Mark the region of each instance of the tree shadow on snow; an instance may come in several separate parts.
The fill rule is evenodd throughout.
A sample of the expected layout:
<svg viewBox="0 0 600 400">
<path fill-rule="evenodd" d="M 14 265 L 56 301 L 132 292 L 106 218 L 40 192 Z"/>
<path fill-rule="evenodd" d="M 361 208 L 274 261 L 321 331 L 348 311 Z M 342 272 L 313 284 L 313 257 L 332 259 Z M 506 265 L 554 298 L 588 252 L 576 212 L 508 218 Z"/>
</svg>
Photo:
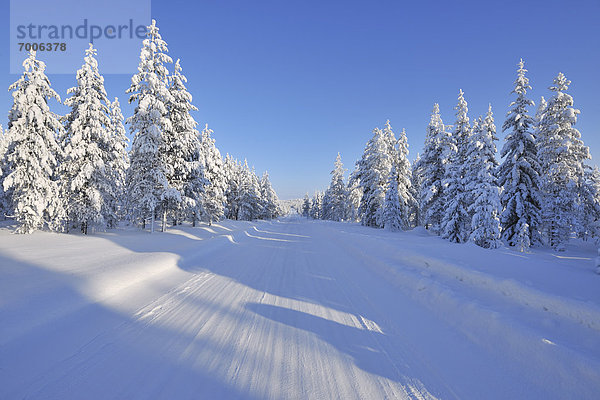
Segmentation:
<svg viewBox="0 0 600 400">
<path fill-rule="evenodd" d="M 421 381 L 409 375 L 415 372 L 400 359 L 394 359 L 394 354 L 388 354 L 379 342 L 386 336 L 381 332 L 370 330 L 365 327 L 359 327 L 350 326 L 307 313 L 283 307 L 273 305 L 256 303 L 247 303 L 245 308 L 265 318 L 285 325 L 294 328 L 313 333 L 339 351 L 352 357 L 355 365 L 359 368 L 370 373 L 401 383 L 404 388 L 410 391 L 418 392 L 427 391 Z"/>
<path fill-rule="evenodd" d="M 214 343 L 198 337 L 194 332 L 182 333 L 148 321 L 138 316 L 128 316 L 81 294 L 85 283 L 70 275 L 55 272 L 1 255 L 0 256 L 0 398 L 80 398 L 93 399 L 120 398 L 172 398 L 183 399 L 216 398 L 222 399 L 253 398 L 250 394 L 240 392 L 222 379 L 197 366 L 198 360 L 212 356 L 205 351 L 214 347 Z M 187 358 L 178 357 L 185 348 Z"/>
</svg>

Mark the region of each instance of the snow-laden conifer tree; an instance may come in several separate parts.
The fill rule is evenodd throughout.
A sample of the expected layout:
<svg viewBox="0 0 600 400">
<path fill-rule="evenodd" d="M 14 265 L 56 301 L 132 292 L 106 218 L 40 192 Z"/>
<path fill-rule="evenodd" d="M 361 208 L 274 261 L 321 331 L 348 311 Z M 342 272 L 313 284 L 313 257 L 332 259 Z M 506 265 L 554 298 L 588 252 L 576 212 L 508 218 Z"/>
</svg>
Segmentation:
<svg viewBox="0 0 600 400">
<path fill-rule="evenodd" d="M 8 88 L 13 91 L 13 105 L 9 113 L 8 132 L 8 142 L 5 155 L 3 188 L 8 197 L 8 207 L 19 224 L 17 233 L 30 233 L 47 225 L 50 229 L 57 230 L 61 228 L 64 217 L 64 209 L 56 177 L 56 169 L 63 152 L 57 141 L 57 136 L 62 136 L 63 128 L 56 114 L 49 110 L 48 100 L 53 98 L 60 102 L 60 97 L 50 86 L 50 82 L 45 73 L 45 64 L 36 58 L 36 54 L 33 50 L 23 63 L 24 74 Z"/>
<path fill-rule="evenodd" d="M 206 212 L 204 208 L 205 200 L 205 189 L 208 184 L 208 181 L 205 176 L 205 159 L 199 138 L 195 140 L 195 146 L 192 151 L 190 158 L 191 163 L 189 172 L 183 185 L 182 200 L 183 200 L 181 212 L 172 211 L 173 221 L 173 226 L 180 222 L 185 218 L 192 221 L 193 226 L 196 226 L 196 221 L 205 218 Z"/>
<path fill-rule="evenodd" d="M 421 191 L 423 180 L 422 171 L 420 163 L 420 155 L 418 154 L 412 165 L 411 172 L 411 189 L 412 203 L 410 209 L 411 221 L 411 226 L 415 227 L 418 226 L 422 226 L 423 222 L 421 205 L 419 199 Z"/>
<path fill-rule="evenodd" d="M 188 81 L 181 71 L 180 60 L 176 60 L 174 67 L 174 71 L 169 80 L 169 89 L 171 101 L 167 103 L 168 114 L 171 124 L 171 128 L 164 131 L 165 144 L 164 155 L 167 165 L 166 179 L 170 188 L 178 193 L 163 201 L 163 216 L 171 214 L 174 224 L 184 218 L 188 218 L 194 221 L 204 213 L 203 206 L 204 188 L 207 183 L 204 176 L 205 158 L 201 148 L 200 139 L 196 128 L 197 124 L 190 112 L 198 109 L 192 103 L 192 97 L 184 84 Z M 163 218 L 163 227 L 166 222 Z"/>
<path fill-rule="evenodd" d="M 322 207 L 323 199 L 324 196 L 322 192 L 316 192 L 309 205 L 310 215 L 310 217 L 316 220 L 321 219 L 323 219 Z"/>
<path fill-rule="evenodd" d="M 84 64 L 77 72 L 77 86 L 70 88 L 67 93 L 73 95 L 64 102 L 71 109 L 66 118 L 66 129 L 63 137 L 64 159 L 59 168 L 61 176 L 61 187 L 65 202 L 69 227 L 79 227 L 82 233 L 87 234 L 89 229 L 104 229 L 108 223 L 105 218 L 108 204 L 113 197 L 113 176 L 109 175 L 109 148 L 111 141 L 111 123 L 108 98 L 104 87 L 104 80 L 98 70 L 98 64 L 95 58 L 97 52 L 91 44 L 85 52 Z"/>
<path fill-rule="evenodd" d="M 446 206 L 444 193 L 445 189 L 444 180 L 445 170 L 454 145 L 451 134 L 447 132 L 440 115 L 439 105 L 435 103 L 427 130 L 423 152 L 418 166 L 420 173 L 423 178 L 419 199 L 423 222 L 423 226 L 428 229 L 437 234 L 441 234 L 441 224 Z"/>
<path fill-rule="evenodd" d="M 500 189 L 497 185 L 497 180 L 494 175 L 498 164 L 495 157 L 496 149 L 495 141 L 497 141 L 496 133 L 491 104 L 484 120 L 478 119 L 474 125 L 472 138 L 469 142 L 468 154 L 469 164 L 472 169 L 469 173 L 469 179 L 466 185 L 466 190 L 470 192 L 473 202 L 468 210 L 472 213 L 470 240 L 483 248 L 497 248 L 501 245 L 500 238 L 500 223 L 499 219 L 500 197 Z"/>
<path fill-rule="evenodd" d="M 387 186 L 383 210 L 383 225 L 386 230 L 395 231 L 402 230 L 405 226 L 403 211 L 401 208 L 401 202 L 398 190 L 399 177 L 395 167 L 392 167 L 387 182 Z"/>
<path fill-rule="evenodd" d="M 347 197 L 346 186 L 344 182 L 344 176 L 345 170 L 342 163 L 340 154 L 338 153 L 335 161 L 334 168 L 331 172 L 332 177 L 330 185 L 325 194 L 328 201 L 327 207 L 328 209 L 326 213 L 328 219 L 335 221 L 340 221 L 345 218 L 347 205 Z"/>
<path fill-rule="evenodd" d="M 581 212 L 580 229 L 577 235 L 585 240 L 592 238 L 598 240 L 600 237 L 600 171 L 597 166 L 593 168 L 586 166 L 585 175 L 585 181 L 582 186 L 581 199 Z"/>
<path fill-rule="evenodd" d="M 397 150 L 395 166 L 391 167 L 396 169 L 396 175 L 398 180 L 397 189 L 399 201 L 399 206 L 401 214 L 401 228 L 404 230 L 409 229 L 411 224 L 411 210 L 415 202 L 412 192 L 412 186 L 411 182 L 412 174 L 412 169 L 408 157 L 409 154 L 407 136 L 405 130 L 403 129 L 397 141 L 396 149 Z"/>
<path fill-rule="evenodd" d="M 261 178 L 260 183 L 260 197 L 263 203 L 263 205 L 260 217 L 262 219 L 272 219 L 278 217 L 280 213 L 279 206 L 279 201 L 276 193 L 272 187 L 269 177 L 268 172 L 264 172 Z"/>
<path fill-rule="evenodd" d="M 541 96 L 539 104 L 534 118 L 535 134 L 536 145 L 538 148 L 545 145 L 545 137 L 543 136 L 541 131 L 542 127 L 541 121 L 545 111 L 547 107 L 547 102 L 543 96 Z"/>
<path fill-rule="evenodd" d="M 132 222 L 145 224 L 146 218 L 151 217 L 151 231 L 154 231 L 154 219 L 165 203 L 181 203 L 179 191 L 169 187 L 167 178 L 168 168 L 165 150 L 165 139 L 172 128 L 167 106 L 174 101 L 168 87 L 168 71 L 165 64 L 173 62 L 166 52 L 168 51 L 166 42 L 162 40 L 154 19 L 148 28 L 147 37 L 143 42 L 137 74 L 133 75 L 131 85 L 127 92 L 131 94 L 129 101 L 137 103 L 134 113 L 127 121 L 134 136 L 130 153 L 130 166 L 127 177 L 128 202 L 129 216 Z"/>
<path fill-rule="evenodd" d="M 128 140 L 123 123 L 124 119 L 120 108 L 120 104 L 117 97 L 110 105 L 109 115 L 110 121 L 110 127 L 108 131 L 108 139 L 106 150 L 104 154 L 108 157 L 105 161 L 106 174 L 108 178 L 111 189 L 105 198 L 103 214 L 108 227 L 112 228 L 116 227 L 118 221 L 124 217 L 124 202 L 123 198 L 126 193 L 125 186 L 125 179 L 129 163 L 128 155 L 126 149 Z"/>
<path fill-rule="evenodd" d="M 226 201 L 226 217 L 230 219 L 236 220 L 238 216 L 240 197 L 243 173 L 240 163 L 228 154 L 226 154 L 224 165 L 224 174 L 226 182 L 226 189 L 225 193 Z"/>
<path fill-rule="evenodd" d="M 2 182 L 8 170 L 5 164 L 6 162 L 6 153 L 8 145 L 8 134 L 0 123 L 0 218 L 6 219 L 7 212 L 10 215 L 10 211 L 8 209 L 8 200 L 7 195 L 4 191 L 3 187 Z"/>
<path fill-rule="evenodd" d="M 445 173 L 444 183 L 446 187 L 444 194 L 446 204 L 446 208 L 441 223 L 441 231 L 442 237 L 456 243 L 462 243 L 468 240 L 469 235 L 471 232 L 471 219 L 468 211 L 469 203 L 469 194 L 464 186 L 464 180 L 466 171 L 467 153 L 471 134 L 471 130 L 469 120 L 467 103 L 464 98 L 464 93 L 460 89 L 456 111 L 456 122 L 452 136 L 454 142 Z"/>
<path fill-rule="evenodd" d="M 360 185 L 360 181 L 357 179 L 352 180 L 352 176 L 357 174 L 354 171 L 351 175 L 347 185 L 348 201 L 347 215 L 346 218 L 349 221 L 356 222 L 360 220 L 360 215 L 359 210 L 361 202 L 362 196 L 362 189 Z"/>
<path fill-rule="evenodd" d="M 508 131 L 500 156 L 504 159 L 497 172 L 498 185 L 502 187 L 501 202 L 503 209 L 500 219 L 502 230 L 502 238 L 511 246 L 516 246 L 521 252 L 540 241 L 539 235 L 540 223 L 540 170 L 534 136 L 531 131 L 534 122 L 527 109 L 535 103 L 525 97 L 527 90 L 531 88 L 522 59 L 518 64 L 517 77 L 513 93 L 517 95 L 516 101 L 511 102 L 507 117 L 502 126 L 502 131 Z"/>
<path fill-rule="evenodd" d="M 302 212 L 302 216 L 308 218 L 312 215 L 310 215 L 311 209 L 311 204 L 310 199 L 308 193 L 306 193 L 303 201 Z"/>
<path fill-rule="evenodd" d="M 357 163 L 357 168 L 351 179 L 357 181 L 362 190 L 362 197 L 359 212 L 361 216 L 361 223 L 366 226 L 383 228 L 383 224 L 382 217 L 387 181 L 391 167 L 391 162 L 388 152 L 387 142 L 380 128 L 374 128 L 372 138 L 368 141 L 361 159 Z"/>
<path fill-rule="evenodd" d="M 549 89 L 554 92 L 541 116 L 538 126 L 538 147 L 537 152 L 541 167 L 544 172 L 542 178 L 543 200 L 542 215 L 543 225 L 547 229 L 549 244 L 557 250 L 563 250 L 572 232 L 579 232 L 583 220 L 582 191 L 585 184 L 585 168 L 584 161 L 590 158 L 589 150 L 583 143 L 579 131 L 573 127 L 580 111 L 573 108 L 573 98 L 565 92 L 571 82 L 560 72 Z"/>
<path fill-rule="evenodd" d="M 239 196 L 239 205 L 237 219 L 249 221 L 258 218 L 260 211 L 260 191 L 258 179 L 253 169 L 251 170 L 248 165 L 246 160 L 244 160 L 244 164 L 241 169 L 241 182 Z"/>
<path fill-rule="evenodd" d="M 207 123 L 201 134 L 201 147 L 204 160 L 204 175 L 207 181 L 205 188 L 203 210 L 204 208 L 203 220 L 211 225 L 213 221 L 219 221 L 224 215 L 224 204 L 226 203 L 225 192 L 227 189 L 223 161 L 220 153 L 215 144 L 215 140 L 212 136 L 213 130 L 209 129 Z"/>
<path fill-rule="evenodd" d="M 332 219 L 331 218 L 331 200 L 329 196 L 327 191 L 326 190 L 323 194 L 322 202 L 321 207 L 321 219 L 326 220 Z"/>
<path fill-rule="evenodd" d="M 390 119 L 387 119 L 383 130 L 383 134 L 386 144 L 386 152 L 389 157 L 390 161 L 390 169 L 395 166 L 398 171 L 399 167 L 400 150 L 398 147 L 398 141 L 396 138 L 390 123 Z"/>
</svg>

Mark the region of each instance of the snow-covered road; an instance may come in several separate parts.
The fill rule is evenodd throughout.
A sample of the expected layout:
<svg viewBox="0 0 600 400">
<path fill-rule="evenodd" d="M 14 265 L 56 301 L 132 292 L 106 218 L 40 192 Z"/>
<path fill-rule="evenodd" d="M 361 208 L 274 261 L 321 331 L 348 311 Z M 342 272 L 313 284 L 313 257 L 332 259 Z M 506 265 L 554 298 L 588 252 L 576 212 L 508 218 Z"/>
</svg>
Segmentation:
<svg viewBox="0 0 600 400">
<path fill-rule="evenodd" d="M 552 254 L 531 255 L 561 279 L 568 276 L 576 290 L 559 289 L 553 280 L 531 282 L 537 274 L 522 272 L 529 261 L 510 250 L 488 251 L 469 245 L 453 245 L 417 232 L 394 234 L 353 225 L 288 219 L 276 222 L 226 222 L 209 227 L 183 228 L 153 235 L 129 230 L 87 237 L 41 233 L 25 237 L 0 232 L 0 399 L 42 398 L 47 399 L 225 399 L 229 398 L 268 399 L 394 399 L 415 398 L 510 399 L 596 398 L 600 392 L 600 300 L 597 277 L 586 272 L 576 257 L 552 260 Z M 512 264 L 504 269 L 493 268 L 507 260 Z"/>
</svg>

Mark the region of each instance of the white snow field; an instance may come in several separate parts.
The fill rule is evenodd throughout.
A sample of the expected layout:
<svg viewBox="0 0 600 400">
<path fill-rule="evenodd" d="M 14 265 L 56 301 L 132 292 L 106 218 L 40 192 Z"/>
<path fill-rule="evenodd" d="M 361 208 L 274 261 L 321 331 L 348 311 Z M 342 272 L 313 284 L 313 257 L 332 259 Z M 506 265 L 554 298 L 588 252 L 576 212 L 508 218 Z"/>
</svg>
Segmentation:
<svg viewBox="0 0 600 400">
<path fill-rule="evenodd" d="M 270 222 L 224 222 L 211 226 L 185 227 L 154 234 L 126 229 L 88 236 L 44 233 L 14 235 L 9 228 L 0 229 L 0 399 L 432 399 L 600 399 L 600 277 L 594 274 L 594 246 L 580 243 L 561 253 L 535 249 L 524 255 L 511 249 L 485 250 L 470 244 L 458 246 L 418 230 L 404 233 L 395 233 L 349 224 L 288 218 Z"/>
</svg>

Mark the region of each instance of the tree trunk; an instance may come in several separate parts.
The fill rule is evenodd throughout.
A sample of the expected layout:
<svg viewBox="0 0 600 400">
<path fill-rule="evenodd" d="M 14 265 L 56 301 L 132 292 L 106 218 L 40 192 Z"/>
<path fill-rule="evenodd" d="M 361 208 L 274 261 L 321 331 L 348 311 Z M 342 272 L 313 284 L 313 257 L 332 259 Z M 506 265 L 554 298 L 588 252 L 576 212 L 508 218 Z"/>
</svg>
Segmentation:
<svg viewBox="0 0 600 400">
<path fill-rule="evenodd" d="M 163 211 L 162 222 L 161 232 L 164 232 L 166 227 L 166 222 L 167 218 L 166 214 L 166 207 Z"/>
<path fill-rule="evenodd" d="M 151 225 L 151 231 L 149 232 L 153 233 L 154 231 L 155 212 L 155 210 L 152 210 Z"/>
</svg>

